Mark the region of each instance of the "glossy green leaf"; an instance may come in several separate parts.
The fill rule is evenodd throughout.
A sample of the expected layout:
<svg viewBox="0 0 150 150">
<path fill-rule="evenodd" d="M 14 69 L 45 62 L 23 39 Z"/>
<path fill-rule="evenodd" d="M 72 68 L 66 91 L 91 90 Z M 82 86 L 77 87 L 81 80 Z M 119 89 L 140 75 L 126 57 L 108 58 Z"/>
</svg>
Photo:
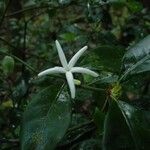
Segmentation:
<svg viewBox="0 0 150 150">
<path fill-rule="evenodd" d="M 120 109 L 121 110 L 124 117 L 129 128 L 132 135 L 132 138 L 133 136 L 136 144 L 137 142 L 137 147 L 136 149 L 144 150 L 149 149 L 150 135 L 150 117 L 149 119 L 150 112 L 146 111 L 140 110 L 139 109 L 132 106 L 127 103 L 122 101 L 118 101 L 118 105 Z"/>
<path fill-rule="evenodd" d="M 150 35 L 149 35 L 146 37 L 138 43 L 133 46 L 133 47 L 128 50 L 124 56 L 123 60 L 125 71 L 124 75 L 122 76 L 124 77 L 128 76 L 130 74 L 136 74 L 145 72 L 150 71 L 150 43 L 149 45 L 150 41 Z"/>
<path fill-rule="evenodd" d="M 124 118 L 123 117 L 122 113 L 117 105 L 118 104 L 114 101 L 112 101 L 108 112 L 105 118 L 104 127 L 104 133 L 102 145 L 103 146 L 103 150 L 118 150 L 122 149 L 126 150 L 131 150 L 135 149 L 134 143 L 128 127 Z"/>
<path fill-rule="evenodd" d="M 111 46 L 105 45 L 101 46 L 100 46 L 95 49 L 94 49 L 90 52 L 89 56 L 88 56 L 84 59 L 89 61 L 87 62 L 90 62 L 90 65 L 95 64 L 92 66 L 96 66 L 96 68 L 100 68 L 107 71 L 115 72 L 119 72 L 120 70 L 121 64 L 121 60 L 123 56 L 124 52 L 124 48 L 119 46 L 115 46 L 113 45 Z"/>
<path fill-rule="evenodd" d="M 59 88 L 54 87 L 56 86 L 52 86 L 45 89 L 38 93 L 34 96 L 33 97 L 24 114 L 22 127 L 21 134 L 21 146 L 22 150 L 53 150 L 56 146 L 57 143 L 61 140 L 65 133 L 69 125 L 71 117 L 71 113 L 70 98 L 68 93 L 62 88 L 59 92 Z"/>
</svg>

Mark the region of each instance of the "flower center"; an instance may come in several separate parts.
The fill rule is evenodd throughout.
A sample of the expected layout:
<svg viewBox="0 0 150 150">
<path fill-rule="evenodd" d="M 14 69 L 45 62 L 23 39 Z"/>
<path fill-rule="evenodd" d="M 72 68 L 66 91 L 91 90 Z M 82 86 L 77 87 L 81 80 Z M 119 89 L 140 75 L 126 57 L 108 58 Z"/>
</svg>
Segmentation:
<svg viewBox="0 0 150 150">
<path fill-rule="evenodd" d="M 66 71 L 70 71 L 70 67 L 69 69 L 68 65 L 65 69 Z"/>
</svg>

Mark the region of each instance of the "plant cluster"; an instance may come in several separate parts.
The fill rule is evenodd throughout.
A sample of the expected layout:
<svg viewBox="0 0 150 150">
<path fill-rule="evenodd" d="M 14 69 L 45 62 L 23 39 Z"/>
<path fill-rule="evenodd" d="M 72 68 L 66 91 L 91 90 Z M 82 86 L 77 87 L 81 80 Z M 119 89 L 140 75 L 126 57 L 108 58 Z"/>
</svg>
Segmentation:
<svg viewBox="0 0 150 150">
<path fill-rule="evenodd" d="M 0 150 L 82 150 L 148 150 L 150 146 L 150 37 L 149 33 L 150 29 L 150 19 L 149 2 L 144 0 L 40 0 L 1 0 L 0 3 L 0 90 Z"/>
</svg>

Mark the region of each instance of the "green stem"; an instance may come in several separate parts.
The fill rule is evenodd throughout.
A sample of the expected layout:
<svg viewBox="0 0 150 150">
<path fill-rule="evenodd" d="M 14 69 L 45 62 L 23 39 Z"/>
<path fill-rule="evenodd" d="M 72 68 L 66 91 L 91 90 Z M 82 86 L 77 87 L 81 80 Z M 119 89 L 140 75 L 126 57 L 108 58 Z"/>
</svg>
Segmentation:
<svg viewBox="0 0 150 150">
<path fill-rule="evenodd" d="M 86 89 L 86 90 L 99 91 L 97 92 L 101 91 L 105 91 L 105 89 L 97 88 L 85 85 L 80 85 L 79 88 Z"/>
<path fill-rule="evenodd" d="M 101 110 L 103 113 L 107 105 L 108 101 L 108 98 L 110 97 L 107 96 L 105 101 L 101 109 Z"/>
<path fill-rule="evenodd" d="M 18 49 L 17 48 L 4 39 L 0 37 L 0 40 L 10 47 L 14 49 Z"/>
<path fill-rule="evenodd" d="M 17 11 L 13 13 L 6 15 L 6 17 L 11 17 L 17 15 L 21 13 L 25 13 L 25 12 L 38 9 L 42 9 L 51 7 L 51 5 L 44 5 L 46 6 L 42 6 L 38 7 L 38 6 L 31 7 Z"/>
<path fill-rule="evenodd" d="M 23 64 L 29 69 L 35 73 L 37 73 L 37 71 L 32 67 L 28 64 L 19 58 L 12 54 L 8 54 L 10 53 L 0 51 L 1 54 L 8 55 L 12 57 L 16 60 Z"/>
</svg>

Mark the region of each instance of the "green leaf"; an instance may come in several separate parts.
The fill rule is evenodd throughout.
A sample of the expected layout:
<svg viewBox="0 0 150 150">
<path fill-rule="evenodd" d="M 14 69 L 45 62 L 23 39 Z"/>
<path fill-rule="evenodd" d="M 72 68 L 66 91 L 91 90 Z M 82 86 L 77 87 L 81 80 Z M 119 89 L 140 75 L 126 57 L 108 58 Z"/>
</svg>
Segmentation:
<svg viewBox="0 0 150 150">
<path fill-rule="evenodd" d="M 137 1 L 128 1 L 130 2 L 126 2 L 126 4 L 128 7 L 133 13 L 141 11 L 142 9 L 143 8 L 141 3 Z"/>
<path fill-rule="evenodd" d="M 94 81 L 89 84 L 89 85 L 94 84 L 92 85 L 96 85 L 96 87 L 102 89 L 106 89 L 103 91 L 93 91 L 93 97 L 92 97 L 94 100 L 97 106 L 104 111 L 105 111 L 106 108 L 107 110 L 108 98 L 108 92 L 110 92 L 110 88 L 112 84 L 113 86 L 115 82 L 116 83 L 118 79 L 118 76 L 116 75 L 110 74 L 112 73 L 107 73 L 107 72 L 105 73 L 101 72 L 100 76 L 94 80 Z"/>
<path fill-rule="evenodd" d="M 146 37 L 138 43 L 133 46 L 133 47 L 128 50 L 124 56 L 123 61 L 124 66 L 125 70 L 124 74 L 122 78 L 124 78 L 130 74 L 136 74 L 145 72 L 150 71 L 150 43 L 149 45 L 150 41 L 150 35 L 149 35 Z"/>
<path fill-rule="evenodd" d="M 67 32 L 69 33 L 61 34 L 60 37 L 65 41 L 70 42 L 75 41 L 76 37 L 77 37 L 75 33 Z"/>
<path fill-rule="evenodd" d="M 107 71 L 115 72 L 119 72 L 121 67 L 121 60 L 123 56 L 124 52 L 124 48 L 123 47 L 111 45 L 112 46 L 104 45 L 102 46 L 100 46 L 95 49 L 94 49 L 88 54 L 90 55 L 86 57 L 84 61 L 90 62 L 89 66 L 90 65 L 96 66 L 96 68 L 100 68 Z"/>
<path fill-rule="evenodd" d="M 70 99 L 69 94 L 64 90 L 64 86 L 59 92 L 59 88 L 54 86 L 52 86 L 45 89 L 33 96 L 32 100 L 28 106 L 24 114 L 22 127 L 21 134 L 21 146 L 22 150 L 52 150 L 56 147 L 57 143 L 61 140 L 65 133 L 69 125 L 71 117 L 71 112 Z"/>
<path fill-rule="evenodd" d="M 148 117 L 150 114 L 150 112 L 146 111 L 140 110 L 139 109 L 132 106 L 127 103 L 122 101 L 118 101 L 118 105 L 120 109 L 121 110 L 124 117 L 128 126 L 129 126 L 132 137 L 134 137 L 135 143 L 137 143 L 137 149 L 144 150 L 149 149 L 150 135 L 150 118 Z"/>
<path fill-rule="evenodd" d="M 117 150 L 124 149 L 133 150 L 134 148 L 134 143 L 131 136 L 130 131 L 122 114 L 120 110 L 115 101 L 112 101 L 108 112 L 105 118 L 104 127 L 104 132 L 102 144 L 103 148 L 103 150 Z"/>
<path fill-rule="evenodd" d="M 94 121 L 94 122 L 96 125 L 99 133 L 102 133 L 103 131 L 103 126 L 105 115 L 102 111 L 98 110 L 100 109 L 96 107 L 95 110 L 93 117 Z"/>
<path fill-rule="evenodd" d="M 13 72 L 15 63 L 14 60 L 11 56 L 5 56 L 2 62 L 3 73 L 4 71 L 5 75 L 8 75 L 12 73 Z"/>
</svg>

